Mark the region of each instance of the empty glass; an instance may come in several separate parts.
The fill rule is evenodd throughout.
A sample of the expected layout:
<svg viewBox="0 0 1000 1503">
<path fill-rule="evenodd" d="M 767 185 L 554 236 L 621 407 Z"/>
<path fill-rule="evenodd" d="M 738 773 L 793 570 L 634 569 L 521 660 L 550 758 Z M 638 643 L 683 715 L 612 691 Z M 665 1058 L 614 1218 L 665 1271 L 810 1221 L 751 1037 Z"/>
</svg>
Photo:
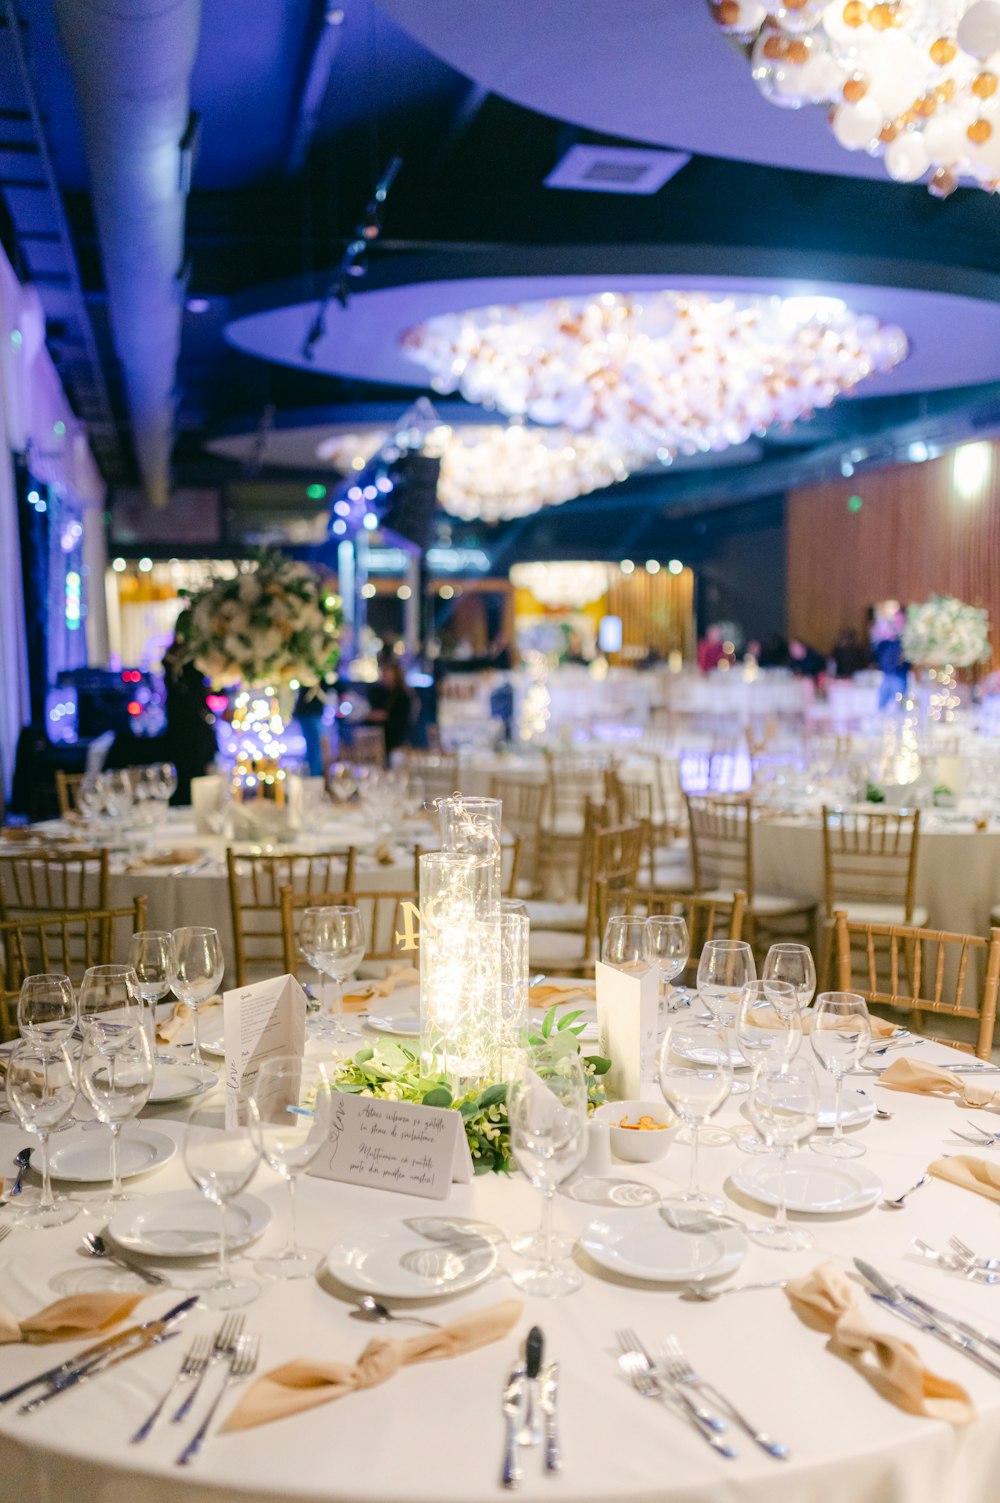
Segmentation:
<svg viewBox="0 0 1000 1503">
<path fill-rule="evenodd" d="M 83 820 L 89 823 L 98 820 L 105 810 L 103 774 L 91 774 L 83 777 L 77 786 L 75 798 L 76 808 Z"/>
<path fill-rule="evenodd" d="M 672 1011 L 686 999 L 684 995 L 674 995 L 671 983 L 676 977 L 682 974 L 690 954 L 690 942 L 686 920 L 681 914 L 650 915 L 645 921 L 646 952 L 648 961 L 657 968 L 659 980 L 659 1004 Z"/>
<path fill-rule="evenodd" d="M 727 1030 L 727 1036 L 731 1034 L 745 986 L 756 978 L 756 969 L 751 947 L 747 942 L 722 939 L 705 943 L 699 963 L 697 982 L 698 995 L 707 1007 L 714 1020 Z M 733 1082 L 733 1094 L 744 1094 L 748 1088 L 744 1082 Z M 735 1063 L 739 1063 L 740 1056 L 737 1052 Z"/>
<path fill-rule="evenodd" d="M 841 1158 L 862 1156 L 866 1151 L 864 1145 L 844 1136 L 841 1105 L 844 1076 L 858 1067 L 871 1045 L 871 1023 L 866 1003 L 860 995 L 847 992 L 825 992 L 818 997 L 811 1034 L 812 1046 L 818 1060 L 835 1077 L 835 1126 L 832 1138 L 814 1141 L 810 1146 L 817 1153 Z"/>
<path fill-rule="evenodd" d="M 798 1009 L 795 990 L 789 982 L 760 980 L 748 983 L 744 988 L 735 1024 L 735 1038 L 741 1053 L 750 1066 L 769 1070 L 779 1068 L 798 1053 L 803 1037 L 802 1017 Z M 742 1151 L 753 1154 L 765 1151 L 768 1144 L 755 1133 L 742 1133 L 737 1140 L 737 1145 Z"/>
<path fill-rule="evenodd" d="M 192 1008 L 193 1046 L 192 1061 L 195 1065 L 204 1067 L 206 1063 L 200 1049 L 199 1020 L 199 1007 L 216 994 L 224 973 L 224 958 L 218 933 L 214 928 L 200 927 L 183 927 L 173 931 L 174 957 L 174 969 L 171 975 L 171 986 L 176 996 Z"/>
<path fill-rule="evenodd" d="M 814 1067 L 807 1057 L 788 1060 L 773 1069 L 764 1064 L 755 1074 L 748 1104 L 751 1119 L 768 1148 L 776 1154 L 779 1162 L 778 1199 L 775 1222 L 749 1229 L 748 1234 L 754 1241 L 776 1250 L 789 1251 L 811 1246 L 814 1240 L 808 1231 L 788 1224 L 786 1206 L 786 1162 L 790 1151 L 807 1140 L 816 1129 L 819 1106 L 819 1088 Z"/>
<path fill-rule="evenodd" d="M 86 1207 L 88 1213 L 111 1217 L 121 1204 L 134 1197 L 122 1188 L 119 1165 L 119 1137 L 123 1124 L 138 1115 L 149 1098 L 153 1080 L 153 1061 L 146 1030 L 136 1014 L 131 1028 L 110 1035 L 100 1028 L 85 1025 L 79 1063 L 79 1082 L 81 1091 L 99 1120 L 111 1129 L 111 1188 L 107 1196 L 98 1201 L 88 1201 Z"/>
<path fill-rule="evenodd" d="M 40 1194 L 29 1189 L 22 1189 L 9 1213 L 18 1224 L 30 1227 L 46 1227 L 65 1224 L 79 1213 L 80 1207 L 64 1198 L 53 1196 L 50 1179 L 48 1145 L 50 1133 L 69 1123 L 77 1096 L 77 1080 L 72 1058 L 64 1045 L 46 1044 L 27 1038 L 16 1043 L 9 1057 L 6 1078 L 7 1099 L 22 1128 L 40 1140 L 42 1165 L 42 1185 Z"/>
<path fill-rule="evenodd" d="M 173 934 L 169 931 L 138 931 L 131 936 L 129 948 L 129 961 L 136 975 L 136 991 L 143 1006 L 144 1021 L 154 1056 L 157 1059 L 155 1008 L 171 988 L 171 979 L 176 971 Z M 160 1056 L 166 1062 L 170 1062 L 166 1056 Z"/>
<path fill-rule="evenodd" d="M 118 769 L 104 773 L 103 793 L 105 810 L 112 819 L 123 820 L 131 809 L 134 801 L 134 792 L 131 775 L 127 769 Z"/>
<path fill-rule="evenodd" d="M 295 1185 L 297 1176 L 308 1167 L 328 1139 L 331 1114 L 331 1084 L 322 1064 L 295 1056 L 278 1056 L 263 1061 L 253 1086 L 252 1097 L 256 1110 L 250 1124 L 265 1162 L 289 1184 L 289 1239 L 281 1251 L 257 1260 L 254 1267 L 260 1272 L 279 1279 L 306 1277 L 312 1273 L 321 1255 L 320 1249 L 300 1247 L 297 1235 Z"/>
<path fill-rule="evenodd" d="M 807 1009 L 815 993 L 816 987 L 816 971 L 812 952 L 808 946 L 800 943 L 783 942 L 771 945 L 765 960 L 761 976 L 766 980 L 781 980 L 789 983 L 795 988 L 797 1003 L 800 1011 Z"/>
<path fill-rule="evenodd" d="M 61 974 L 44 973 L 26 977 L 21 986 L 17 1008 L 17 1026 L 22 1037 L 34 1043 L 49 1046 L 67 1042 L 75 1030 L 78 1019 L 77 1003 L 69 977 Z"/>
<path fill-rule="evenodd" d="M 543 1210 L 540 1234 L 542 1253 L 539 1263 L 513 1273 L 512 1280 L 519 1289 L 544 1298 L 572 1293 L 583 1285 L 580 1273 L 571 1262 L 560 1263 L 554 1250 L 552 1231 L 553 1205 L 557 1187 L 583 1163 L 587 1142 L 587 1083 L 578 1055 L 544 1047 L 528 1051 L 523 1074 L 509 1086 L 507 1108 L 512 1156 L 520 1169 L 543 1195 Z"/>
<path fill-rule="evenodd" d="M 355 768 L 345 762 L 336 762 L 330 768 L 327 775 L 328 787 L 335 802 L 343 804 L 353 798 L 358 791 L 359 783 Z"/>
<path fill-rule="evenodd" d="M 324 1034 L 339 1035 L 343 1029 L 343 984 L 354 972 L 363 960 L 366 946 L 362 915 L 358 908 L 348 905 L 332 905 L 314 910 L 306 908 L 304 916 L 313 914 L 312 942 L 315 966 L 335 982 L 329 1013 L 318 1020 L 317 1031 Z"/>
<path fill-rule="evenodd" d="M 90 1027 L 101 1032 L 109 1038 L 128 1032 L 140 1022 L 140 1005 L 135 973 L 131 965 L 109 964 L 89 967 L 84 973 L 79 992 L 79 1019 L 81 1026 Z"/>
<path fill-rule="evenodd" d="M 646 920 L 639 915 L 614 915 L 607 920 L 601 955 L 602 960 L 605 964 L 621 969 L 646 971 L 650 964 L 646 935 Z"/>
<path fill-rule="evenodd" d="M 684 1014 L 668 1025 L 659 1056 L 659 1081 L 664 1098 L 675 1114 L 691 1126 L 692 1156 L 688 1187 L 679 1199 L 697 1210 L 722 1212 L 725 1203 L 701 1188 L 699 1181 L 699 1152 L 701 1128 L 722 1105 L 731 1092 L 733 1081 L 730 1042 L 725 1026 L 713 1019 L 692 1018 Z"/>
<path fill-rule="evenodd" d="M 199 1190 L 219 1211 L 219 1257 L 217 1278 L 199 1295 L 201 1303 L 213 1309 L 235 1308 L 251 1302 L 260 1294 L 259 1286 L 254 1280 L 230 1273 L 227 1252 L 227 1205 L 251 1183 L 259 1164 L 261 1155 L 260 1139 L 255 1126 L 256 1108 L 252 1101 L 238 1103 L 236 1125 L 220 1126 L 220 1109 L 218 1104 L 201 1103 L 191 1110 L 185 1133 L 183 1152 L 187 1172 Z"/>
</svg>

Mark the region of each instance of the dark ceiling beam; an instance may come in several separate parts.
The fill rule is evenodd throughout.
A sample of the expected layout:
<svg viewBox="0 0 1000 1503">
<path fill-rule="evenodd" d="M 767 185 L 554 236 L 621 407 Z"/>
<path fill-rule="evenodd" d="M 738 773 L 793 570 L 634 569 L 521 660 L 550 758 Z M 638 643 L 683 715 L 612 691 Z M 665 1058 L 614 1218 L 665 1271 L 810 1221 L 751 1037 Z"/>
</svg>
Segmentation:
<svg viewBox="0 0 1000 1503">
<path fill-rule="evenodd" d="M 344 8 L 330 0 L 324 6 L 321 24 L 307 69 L 299 106 L 293 122 L 284 168 L 285 176 L 294 176 L 300 173 L 305 165 L 321 114 L 332 72 L 343 34 Z"/>
</svg>

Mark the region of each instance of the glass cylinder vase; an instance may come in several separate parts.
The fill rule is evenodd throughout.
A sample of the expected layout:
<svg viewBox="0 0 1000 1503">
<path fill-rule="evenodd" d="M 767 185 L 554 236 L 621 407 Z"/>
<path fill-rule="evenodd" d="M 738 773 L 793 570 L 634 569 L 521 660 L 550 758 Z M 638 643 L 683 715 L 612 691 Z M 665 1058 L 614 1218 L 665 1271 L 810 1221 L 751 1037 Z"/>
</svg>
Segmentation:
<svg viewBox="0 0 1000 1503">
<path fill-rule="evenodd" d="M 510 1079 L 523 1041 L 523 1036 L 528 1018 L 529 996 L 529 918 L 519 913 L 501 912 L 499 923 L 500 931 L 500 1067 L 497 1079 Z"/>
<path fill-rule="evenodd" d="M 441 851 L 419 857 L 420 918 L 420 1005 L 422 1070 L 427 1074 L 446 1076 L 455 1095 L 498 1077 L 501 1041 L 500 1012 L 500 924 L 493 863 L 467 852 Z"/>
</svg>

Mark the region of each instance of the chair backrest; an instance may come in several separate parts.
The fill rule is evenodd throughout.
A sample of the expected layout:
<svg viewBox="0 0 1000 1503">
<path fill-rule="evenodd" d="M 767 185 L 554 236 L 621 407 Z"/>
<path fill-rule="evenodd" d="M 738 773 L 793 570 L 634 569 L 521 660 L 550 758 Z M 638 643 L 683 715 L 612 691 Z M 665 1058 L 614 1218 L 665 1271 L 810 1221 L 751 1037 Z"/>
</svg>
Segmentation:
<svg viewBox="0 0 1000 1503">
<path fill-rule="evenodd" d="M 824 898 L 827 915 L 831 917 L 838 906 L 849 906 L 851 901 L 899 904 L 908 921 L 913 909 L 916 864 L 919 842 L 920 811 L 897 810 L 873 813 L 852 810 L 832 811 L 824 806 L 822 811 L 824 862 Z"/>
<path fill-rule="evenodd" d="M 89 966 L 109 963 L 126 957 L 130 935 L 145 927 L 146 896 L 137 896 L 130 906 L 111 909 L 83 909 L 66 913 L 24 917 L 0 921 L 0 1031 L 5 1038 L 14 1034 L 13 1012 L 21 984 L 27 975 L 45 973 L 66 974 L 77 983 Z"/>
<path fill-rule="evenodd" d="M 643 889 L 633 892 L 618 893 L 610 902 L 606 897 L 604 921 L 614 912 L 651 915 L 674 914 L 684 917 L 687 925 L 690 943 L 689 955 L 685 968 L 685 978 L 696 979 L 701 951 L 709 940 L 716 938 L 741 939 L 746 901 L 746 894 L 737 890 L 730 901 L 662 890 Z"/>
<path fill-rule="evenodd" d="M 0 853 L 0 918 L 13 918 L 38 914 L 62 913 L 90 908 L 108 908 L 108 853 L 107 849 L 69 852 L 43 849 L 29 852 Z"/>
<path fill-rule="evenodd" d="M 352 847 L 311 854 L 264 855 L 242 854 L 230 847 L 226 854 L 237 985 L 244 986 L 251 980 L 273 975 L 284 959 L 280 906 L 282 887 L 287 885 L 298 893 L 308 894 L 336 889 L 347 892 L 353 883 L 355 851 Z"/>
<path fill-rule="evenodd" d="M 745 892 L 752 903 L 753 889 L 751 805 L 750 799 L 704 795 L 687 795 L 691 859 L 695 889 L 701 891 Z"/>
<path fill-rule="evenodd" d="M 524 779 L 513 776 L 496 776 L 491 781 L 490 796 L 502 800 L 502 826 L 518 842 L 519 850 L 518 868 L 514 874 L 514 883 L 520 878 L 528 883 L 530 890 L 534 893 L 538 874 L 539 835 L 546 790 L 545 784 L 541 781 Z"/>
<path fill-rule="evenodd" d="M 286 886 L 281 889 L 280 900 L 284 969 L 295 976 L 303 963 L 297 945 L 298 921 L 305 907 L 352 905 L 360 910 L 366 938 L 365 961 L 384 961 L 411 958 L 416 964 L 416 953 L 406 951 L 407 937 L 413 932 L 412 909 L 416 907 L 418 894 L 413 890 L 397 891 L 354 891 L 305 894 Z"/>
<path fill-rule="evenodd" d="M 872 1005 L 919 1014 L 924 1012 L 972 1021 L 978 1026 L 974 1053 L 983 1060 L 991 1058 L 1000 978 L 1000 929 L 991 929 L 989 939 L 904 925 L 852 922 L 844 910 L 835 911 L 837 988 L 860 993 Z M 960 1049 L 974 1047 L 949 1035 L 940 1040 Z"/>
<path fill-rule="evenodd" d="M 358 765 L 385 768 L 387 764 L 385 734 L 384 728 L 379 725 L 367 726 L 359 725 L 351 728 L 349 744 L 346 748 L 346 759 Z"/>
<path fill-rule="evenodd" d="M 587 865 L 588 875 L 586 913 L 584 928 L 584 956 L 589 959 L 595 954 L 604 931 L 604 915 L 619 893 L 632 891 L 635 885 L 648 838 L 648 827 L 643 823 L 607 826 L 595 825 L 590 833 Z"/>
<path fill-rule="evenodd" d="M 549 764 L 544 821 L 555 833 L 578 834 L 582 832 L 587 801 L 603 802 L 606 796 L 605 779 L 606 759 L 586 759 L 575 757 L 551 758 Z"/>
<path fill-rule="evenodd" d="M 77 805 L 76 793 L 86 773 L 68 773 L 58 768 L 55 773 L 55 786 L 60 815 L 64 817 L 76 811 Z"/>
<path fill-rule="evenodd" d="M 446 798 L 459 791 L 459 771 L 457 754 L 435 751 L 404 749 L 403 765 L 409 778 L 414 781 L 419 781 L 423 788 L 425 802 L 430 803 L 437 799 Z"/>
</svg>

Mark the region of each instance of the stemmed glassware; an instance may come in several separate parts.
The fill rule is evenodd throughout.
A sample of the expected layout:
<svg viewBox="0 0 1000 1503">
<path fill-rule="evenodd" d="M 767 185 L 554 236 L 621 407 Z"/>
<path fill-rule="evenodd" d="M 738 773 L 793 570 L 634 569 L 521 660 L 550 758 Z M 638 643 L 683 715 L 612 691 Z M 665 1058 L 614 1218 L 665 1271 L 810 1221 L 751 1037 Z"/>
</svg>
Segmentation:
<svg viewBox="0 0 1000 1503">
<path fill-rule="evenodd" d="M 303 918 L 312 913 L 315 926 L 311 942 L 314 946 L 314 965 L 334 982 L 334 991 L 329 1014 L 318 1019 L 317 1032 L 338 1036 L 343 1030 L 343 982 L 353 974 L 364 957 L 366 945 L 362 916 L 359 908 L 348 905 L 332 905 L 315 910 L 306 909 Z"/>
<path fill-rule="evenodd" d="M 79 1018 L 81 1026 L 99 1032 L 109 1039 L 128 1032 L 140 1022 L 139 1001 L 135 973 L 131 965 L 109 964 L 89 967 L 84 973 L 79 992 Z"/>
<path fill-rule="evenodd" d="M 608 918 L 605 929 L 601 957 L 604 963 L 619 969 L 646 970 L 650 963 L 646 933 L 646 919 L 640 916 L 619 913 Z"/>
<path fill-rule="evenodd" d="M 817 981 L 814 959 L 810 948 L 805 944 L 786 942 L 772 944 L 767 954 L 762 971 L 763 979 L 789 982 L 795 989 L 797 1004 L 800 1012 L 805 1011 L 809 1006 L 815 993 Z"/>
<path fill-rule="evenodd" d="M 147 1034 L 137 1012 L 133 1009 L 133 1026 L 123 1031 L 109 1034 L 101 1028 L 85 1025 L 79 1063 L 79 1082 L 81 1091 L 100 1121 L 109 1127 L 111 1132 L 111 1189 L 103 1200 L 86 1203 L 88 1212 L 109 1217 L 125 1202 L 134 1197 L 122 1187 L 119 1162 L 119 1137 L 123 1124 L 139 1114 L 149 1097 L 153 1081 L 153 1061 Z"/>
<path fill-rule="evenodd" d="M 47 1047 L 66 1043 L 72 1036 L 78 1022 L 78 1008 L 70 978 L 63 974 L 44 973 L 25 977 L 21 985 L 17 1008 L 17 1021 L 19 1032 L 24 1039 Z"/>
<path fill-rule="evenodd" d="M 685 1015 L 670 1021 L 659 1054 L 659 1081 L 664 1098 L 675 1114 L 688 1124 L 691 1132 L 692 1154 L 689 1183 L 680 1200 L 696 1210 L 718 1212 L 724 1211 L 724 1202 L 702 1190 L 699 1181 L 699 1153 L 701 1128 L 719 1109 L 730 1094 L 733 1082 L 730 1041 L 725 1027 L 714 1019 L 692 1018 Z"/>
<path fill-rule="evenodd" d="M 126 769 L 110 770 L 104 774 L 103 794 L 105 811 L 114 821 L 123 820 L 131 809 L 134 801 L 134 791 L 130 772 Z"/>
<path fill-rule="evenodd" d="M 659 980 L 659 1002 L 669 1010 L 674 1010 L 686 999 L 681 995 L 672 995 L 671 982 L 684 971 L 690 952 L 690 943 L 687 925 L 683 915 L 664 914 L 652 915 L 645 920 L 646 953 L 649 962 L 657 968 Z"/>
<path fill-rule="evenodd" d="M 587 1085 L 584 1070 L 578 1055 L 540 1046 L 527 1052 L 523 1074 L 509 1086 L 507 1104 L 511 1151 L 516 1163 L 544 1197 L 540 1238 L 542 1250 L 540 1262 L 512 1274 L 512 1281 L 523 1291 L 544 1298 L 572 1293 L 583 1285 L 579 1271 L 569 1262 L 559 1263 L 554 1247 L 552 1228 L 554 1198 L 559 1185 L 579 1167 L 587 1152 Z"/>
<path fill-rule="evenodd" d="M 358 791 L 359 781 L 355 770 L 349 763 L 337 762 L 330 769 L 328 775 L 328 784 L 330 792 L 335 802 L 343 804 L 352 799 Z"/>
<path fill-rule="evenodd" d="M 104 789 L 104 779 L 102 774 L 88 774 L 82 778 L 76 789 L 76 809 L 84 821 L 88 823 L 97 821 L 105 810 Z"/>
<path fill-rule="evenodd" d="M 810 1039 L 817 1059 L 836 1078 L 834 1135 L 828 1139 L 815 1141 L 810 1145 L 813 1152 L 840 1158 L 857 1157 L 866 1153 L 865 1145 L 844 1136 L 841 1114 L 843 1077 L 858 1067 L 871 1045 L 871 1020 L 866 1003 L 860 995 L 848 992 L 826 992 L 818 996 Z"/>
<path fill-rule="evenodd" d="M 803 1026 L 794 987 L 788 982 L 760 980 L 748 983 L 744 988 L 735 1023 L 735 1039 L 744 1059 L 753 1067 L 770 1071 L 780 1068 L 797 1054 L 803 1038 Z M 765 1151 L 768 1145 L 756 1133 L 740 1134 L 736 1144 L 742 1151 L 753 1154 Z"/>
<path fill-rule="evenodd" d="M 16 1043 L 9 1057 L 6 1078 L 7 1099 L 22 1128 L 40 1139 L 42 1165 L 42 1188 L 37 1200 L 31 1191 L 22 1190 L 10 1214 L 17 1223 L 29 1227 L 47 1227 L 65 1224 L 79 1213 L 80 1206 L 53 1194 L 50 1180 L 48 1143 L 51 1132 L 65 1125 L 71 1118 L 77 1096 L 77 1079 L 73 1061 L 65 1045 L 26 1038 Z"/>
<path fill-rule="evenodd" d="M 277 1056 L 263 1061 L 253 1086 L 252 1099 L 256 1109 L 250 1126 L 267 1165 L 287 1181 L 289 1194 L 289 1237 L 285 1246 L 277 1253 L 256 1260 L 256 1271 L 280 1279 L 300 1278 L 311 1274 L 321 1255 L 318 1249 L 299 1246 L 296 1222 L 296 1178 L 311 1164 L 328 1138 L 332 1104 L 330 1080 L 322 1064 L 295 1056 Z"/>
<path fill-rule="evenodd" d="M 229 1203 L 247 1187 L 255 1175 L 261 1156 L 260 1138 L 255 1126 L 256 1107 L 252 1099 L 238 1103 L 236 1123 L 231 1126 L 219 1127 L 219 1105 L 202 1101 L 191 1110 L 186 1128 L 183 1150 L 186 1169 L 196 1187 L 219 1211 L 219 1256 L 217 1277 L 211 1285 L 199 1294 L 200 1302 L 213 1309 L 231 1309 L 253 1302 L 261 1290 L 254 1280 L 231 1273 L 227 1253 L 226 1210 Z"/>
<path fill-rule="evenodd" d="M 199 1008 L 216 993 L 224 973 L 224 958 L 218 932 L 213 928 L 188 926 L 173 931 L 174 965 L 170 983 L 175 995 L 192 1008 L 193 1046 L 192 1063 L 201 1068 L 207 1065 L 200 1048 Z"/>
<path fill-rule="evenodd" d="M 811 1233 L 788 1224 L 786 1205 L 786 1162 L 790 1151 L 808 1139 L 816 1129 L 819 1106 L 819 1089 L 814 1068 L 808 1057 L 799 1057 L 783 1062 L 776 1068 L 770 1068 L 771 1060 L 767 1061 L 756 1071 L 748 1104 L 751 1118 L 767 1147 L 775 1152 L 779 1161 L 778 1202 L 775 1222 L 749 1229 L 748 1234 L 753 1240 L 773 1249 L 785 1251 L 801 1249 L 813 1245 Z"/>
<path fill-rule="evenodd" d="M 715 1021 L 727 1031 L 727 1037 L 731 1034 L 745 986 L 756 979 L 756 968 L 751 946 L 745 942 L 726 939 L 708 940 L 703 948 L 699 963 L 697 982 L 698 995 L 705 1004 Z M 734 1082 L 732 1088 L 733 1095 L 745 1094 L 748 1088 L 744 1082 Z"/>
<path fill-rule="evenodd" d="M 155 1006 L 170 990 L 176 968 L 173 933 L 169 931 L 137 931 L 130 937 L 129 960 L 136 977 L 135 989 L 143 1007 L 143 1016 L 154 1058 L 169 1064 L 173 1058 L 157 1055 Z"/>
<path fill-rule="evenodd" d="M 325 910 L 319 907 L 310 907 L 303 910 L 298 927 L 298 948 L 303 957 L 313 968 L 316 974 L 316 997 L 321 1017 L 324 1012 L 324 976 L 318 960 L 317 944 L 322 932 L 322 923 L 321 916 Z"/>
</svg>

